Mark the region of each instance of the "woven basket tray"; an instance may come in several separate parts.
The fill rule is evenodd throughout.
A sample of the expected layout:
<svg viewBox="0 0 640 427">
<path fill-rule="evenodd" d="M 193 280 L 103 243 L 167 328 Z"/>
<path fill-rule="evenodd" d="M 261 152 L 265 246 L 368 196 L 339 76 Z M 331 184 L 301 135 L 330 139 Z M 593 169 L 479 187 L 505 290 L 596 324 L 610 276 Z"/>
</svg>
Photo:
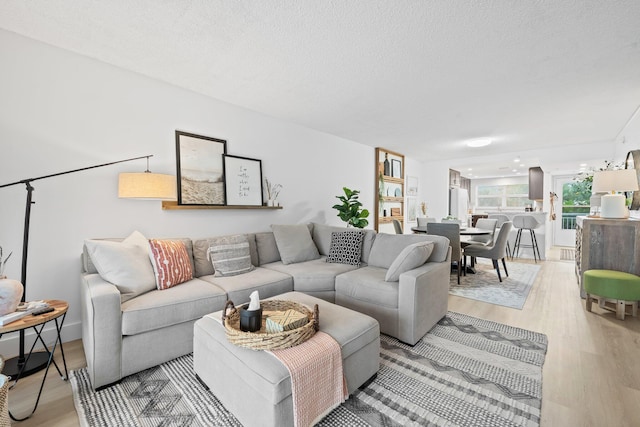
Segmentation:
<svg viewBox="0 0 640 427">
<path fill-rule="evenodd" d="M 245 332 L 240 330 L 240 318 L 239 309 L 235 307 L 232 301 L 227 301 L 222 317 L 222 323 L 225 328 L 227 337 L 230 342 L 238 346 L 258 350 L 271 350 L 288 348 L 300 344 L 313 336 L 318 329 L 319 321 L 319 316 L 318 305 L 316 304 L 313 312 L 303 305 L 295 302 L 282 300 L 265 300 L 260 302 L 263 312 L 268 311 L 284 311 L 290 309 L 295 310 L 307 316 L 309 320 L 306 324 L 298 328 L 286 331 L 275 333 L 267 333 L 265 326 L 265 320 L 264 315 L 262 321 L 262 327 L 259 331 L 253 332 Z"/>
</svg>

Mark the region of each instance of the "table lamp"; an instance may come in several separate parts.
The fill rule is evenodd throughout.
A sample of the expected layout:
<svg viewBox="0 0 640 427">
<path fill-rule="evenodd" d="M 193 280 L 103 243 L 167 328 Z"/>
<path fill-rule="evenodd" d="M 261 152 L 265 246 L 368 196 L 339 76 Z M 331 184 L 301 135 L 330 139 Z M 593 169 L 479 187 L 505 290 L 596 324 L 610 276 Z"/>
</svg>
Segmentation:
<svg viewBox="0 0 640 427">
<path fill-rule="evenodd" d="M 625 195 L 616 193 L 626 191 L 638 191 L 638 181 L 635 169 L 619 169 L 621 170 L 602 171 L 596 172 L 594 176 L 592 190 L 596 193 L 600 193 L 605 192 L 609 193 L 602 196 L 601 200 L 600 213 L 600 218 L 614 219 L 629 218 L 629 212 L 625 204 L 626 199 Z"/>
</svg>

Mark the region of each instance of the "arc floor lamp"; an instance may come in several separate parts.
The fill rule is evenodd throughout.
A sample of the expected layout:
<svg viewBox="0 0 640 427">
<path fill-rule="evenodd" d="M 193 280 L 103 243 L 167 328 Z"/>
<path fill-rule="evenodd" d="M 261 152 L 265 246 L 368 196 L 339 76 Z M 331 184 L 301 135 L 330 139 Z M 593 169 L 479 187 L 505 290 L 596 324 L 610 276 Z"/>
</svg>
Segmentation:
<svg viewBox="0 0 640 427">
<path fill-rule="evenodd" d="M 21 281 L 24 287 L 22 302 L 26 301 L 27 269 L 27 264 L 30 218 L 33 194 L 34 188 L 31 183 L 35 181 L 88 170 L 146 158 L 147 162 L 147 170 L 140 173 L 120 173 L 119 180 L 118 196 L 122 198 L 131 198 L 157 200 L 176 200 L 176 185 L 175 176 L 162 174 L 151 173 L 149 169 L 149 158 L 154 155 L 147 155 L 61 172 L 22 180 L 2 185 L 0 188 L 22 184 L 26 186 L 27 193 L 24 223 L 22 260 L 21 271 Z M 21 329 L 19 355 L 11 359 L 5 361 L 5 366 L 2 373 L 12 378 L 19 376 L 24 377 L 39 371 L 45 367 L 49 356 L 46 352 L 34 352 L 26 359 L 25 354 L 25 332 Z"/>
</svg>

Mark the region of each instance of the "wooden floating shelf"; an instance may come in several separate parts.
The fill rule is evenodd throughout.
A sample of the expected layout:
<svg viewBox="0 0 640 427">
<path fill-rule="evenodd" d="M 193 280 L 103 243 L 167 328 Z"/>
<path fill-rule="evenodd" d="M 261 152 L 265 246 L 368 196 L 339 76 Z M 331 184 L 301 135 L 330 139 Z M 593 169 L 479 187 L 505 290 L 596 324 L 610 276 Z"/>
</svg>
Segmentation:
<svg viewBox="0 0 640 427">
<path fill-rule="evenodd" d="M 389 176 L 383 175 L 383 180 L 386 182 L 401 184 L 404 184 L 404 179 L 402 178 Z"/>
<path fill-rule="evenodd" d="M 403 216 L 388 216 L 384 217 L 380 217 L 379 220 L 380 223 L 388 223 L 392 222 L 393 219 L 395 219 L 401 222 L 403 222 L 404 219 Z"/>
<path fill-rule="evenodd" d="M 263 209 L 272 210 L 283 209 L 283 206 L 258 206 L 236 205 L 178 205 L 176 201 L 162 201 L 162 210 L 191 210 L 214 209 Z"/>
<path fill-rule="evenodd" d="M 382 198 L 383 202 L 393 202 L 402 203 L 404 202 L 404 198 L 400 197 L 384 196 Z"/>
</svg>

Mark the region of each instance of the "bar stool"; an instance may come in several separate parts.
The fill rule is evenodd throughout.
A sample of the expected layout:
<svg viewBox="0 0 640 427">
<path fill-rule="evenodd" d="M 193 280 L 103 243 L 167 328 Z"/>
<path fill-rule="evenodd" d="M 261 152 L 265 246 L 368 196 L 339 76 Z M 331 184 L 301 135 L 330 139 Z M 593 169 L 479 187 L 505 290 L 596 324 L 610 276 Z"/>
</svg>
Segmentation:
<svg viewBox="0 0 640 427">
<path fill-rule="evenodd" d="M 518 230 L 517 232 L 516 239 L 512 253 L 512 257 L 518 257 L 520 248 L 522 247 L 527 248 L 531 248 L 534 256 L 534 263 L 539 259 L 541 259 L 538 245 L 534 229 L 541 225 L 533 215 L 521 214 L 523 215 L 515 215 L 512 220 L 514 228 Z M 531 244 L 527 245 L 521 244 L 522 230 L 528 230 L 531 237 Z"/>
</svg>

